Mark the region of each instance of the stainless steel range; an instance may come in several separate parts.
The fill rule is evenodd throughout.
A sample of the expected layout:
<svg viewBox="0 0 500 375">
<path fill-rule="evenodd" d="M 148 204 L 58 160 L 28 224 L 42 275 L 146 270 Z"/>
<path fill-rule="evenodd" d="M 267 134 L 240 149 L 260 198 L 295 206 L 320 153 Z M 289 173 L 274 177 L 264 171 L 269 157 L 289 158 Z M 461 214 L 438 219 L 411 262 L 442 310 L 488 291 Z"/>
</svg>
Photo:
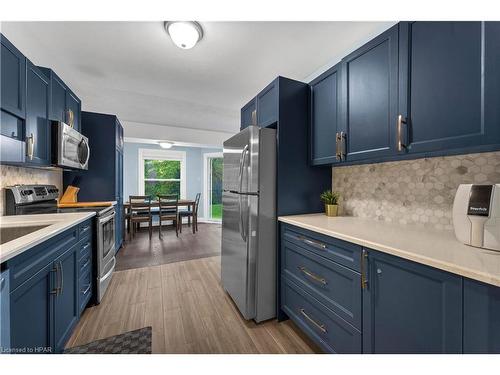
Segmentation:
<svg viewBox="0 0 500 375">
<path fill-rule="evenodd" d="M 21 215 L 78 212 L 87 212 L 92 211 L 96 213 L 94 221 L 95 225 L 95 233 L 93 241 L 94 278 L 95 303 L 100 303 L 111 280 L 116 263 L 115 254 L 115 210 L 114 206 L 99 207 L 71 208 L 58 208 L 57 201 L 59 190 L 53 185 L 16 185 L 6 188 L 6 215 Z"/>
</svg>

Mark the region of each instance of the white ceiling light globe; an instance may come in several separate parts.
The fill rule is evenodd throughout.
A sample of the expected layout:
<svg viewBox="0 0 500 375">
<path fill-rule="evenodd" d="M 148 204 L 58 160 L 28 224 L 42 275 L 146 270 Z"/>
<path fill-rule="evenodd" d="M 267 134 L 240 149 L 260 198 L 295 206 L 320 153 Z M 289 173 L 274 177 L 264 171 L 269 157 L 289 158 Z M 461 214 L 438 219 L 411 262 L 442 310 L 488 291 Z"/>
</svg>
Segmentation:
<svg viewBox="0 0 500 375">
<path fill-rule="evenodd" d="M 160 147 L 164 149 L 170 149 L 173 145 L 173 143 L 171 142 L 164 141 L 166 142 L 159 142 Z"/>
<path fill-rule="evenodd" d="M 172 21 L 168 22 L 165 22 L 165 28 L 167 32 L 176 46 L 183 49 L 190 49 L 194 47 L 198 41 L 202 39 L 203 33 L 201 27 L 197 22 L 191 21 Z"/>
</svg>

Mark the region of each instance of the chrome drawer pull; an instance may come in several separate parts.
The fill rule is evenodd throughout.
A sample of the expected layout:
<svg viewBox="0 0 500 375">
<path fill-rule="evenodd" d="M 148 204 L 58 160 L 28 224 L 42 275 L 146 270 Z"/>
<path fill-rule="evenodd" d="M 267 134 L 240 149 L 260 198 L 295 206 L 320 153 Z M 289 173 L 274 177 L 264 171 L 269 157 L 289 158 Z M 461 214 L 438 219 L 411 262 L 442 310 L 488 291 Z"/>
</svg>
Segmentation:
<svg viewBox="0 0 500 375">
<path fill-rule="evenodd" d="M 83 270 L 90 262 L 90 258 L 88 258 L 86 262 L 85 262 L 83 266 L 82 265 L 80 269 Z"/>
<path fill-rule="evenodd" d="M 320 324 L 313 319 L 306 313 L 304 309 L 300 308 L 302 309 L 299 309 L 300 313 L 311 323 L 321 331 L 321 332 L 326 333 L 327 333 L 327 330 L 325 325 L 324 324 Z"/>
<path fill-rule="evenodd" d="M 311 240 L 301 236 L 296 237 L 303 242 L 309 245 L 325 250 L 327 246 L 324 244 L 320 242 Z"/>
<path fill-rule="evenodd" d="M 314 280 L 323 284 L 324 285 L 328 284 L 327 283 L 326 279 L 311 272 L 304 267 L 302 266 L 298 266 L 297 268 L 303 273 L 308 276 Z"/>
<path fill-rule="evenodd" d="M 89 284 L 85 290 L 83 291 L 82 292 L 83 295 L 86 295 L 89 291 L 91 287 L 91 286 L 90 282 Z"/>
</svg>

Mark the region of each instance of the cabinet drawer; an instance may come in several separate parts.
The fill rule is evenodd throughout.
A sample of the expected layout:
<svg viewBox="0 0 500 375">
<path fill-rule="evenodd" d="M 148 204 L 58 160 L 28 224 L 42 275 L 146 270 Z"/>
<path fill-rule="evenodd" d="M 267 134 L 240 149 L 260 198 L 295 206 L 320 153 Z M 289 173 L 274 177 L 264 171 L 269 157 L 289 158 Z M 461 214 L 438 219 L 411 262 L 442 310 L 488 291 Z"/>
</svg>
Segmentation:
<svg viewBox="0 0 500 375">
<path fill-rule="evenodd" d="M 10 270 L 11 291 L 15 289 L 28 279 L 54 260 L 60 255 L 77 243 L 78 227 L 76 226 L 34 247 L 7 261 L 7 266 Z"/>
<path fill-rule="evenodd" d="M 359 272 L 360 270 L 361 246 L 360 246 L 307 230 L 293 226 L 287 225 L 282 225 L 282 240 L 286 240 L 299 246 L 331 260 L 335 262 Z"/>
<path fill-rule="evenodd" d="M 79 239 L 81 239 L 86 236 L 90 235 L 92 231 L 91 232 L 93 220 L 89 220 L 84 222 L 79 225 Z"/>
<path fill-rule="evenodd" d="M 81 314 L 87 305 L 92 295 L 92 276 L 91 278 L 92 273 L 89 268 L 89 272 L 85 272 L 84 274 L 80 276 L 78 285 L 79 291 L 79 300 L 78 298 L 79 313 Z"/>
<path fill-rule="evenodd" d="M 85 257 L 92 252 L 92 240 L 91 235 L 80 240 L 79 244 L 79 248 L 78 259 L 83 259 L 81 258 Z"/>
<path fill-rule="evenodd" d="M 79 275 L 82 275 L 87 272 L 91 272 L 92 259 L 92 255 L 90 251 L 82 257 L 79 261 Z"/>
<path fill-rule="evenodd" d="M 336 353 L 361 353 L 362 347 L 361 333 L 355 328 L 324 306 L 313 297 L 292 282 L 285 278 L 282 278 L 282 308 L 296 324 L 320 346 L 327 352 Z"/>
<path fill-rule="evenodd" d="M 282 263 L 284 276 L 292 280 L 309 293 L 342 318 L 357 328 L 361 330 L 361 278 L 360 274 L 350 269 L 319 256 L 294 244 L 287 241 L 283 241 L 282 246 Z"/>
</svg>

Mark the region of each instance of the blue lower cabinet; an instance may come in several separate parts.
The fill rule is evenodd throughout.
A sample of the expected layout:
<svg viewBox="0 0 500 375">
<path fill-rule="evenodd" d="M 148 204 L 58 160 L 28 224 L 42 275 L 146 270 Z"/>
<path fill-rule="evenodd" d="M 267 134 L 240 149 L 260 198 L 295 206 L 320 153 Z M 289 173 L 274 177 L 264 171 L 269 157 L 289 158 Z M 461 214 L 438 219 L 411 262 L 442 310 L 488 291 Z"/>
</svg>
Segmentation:
<svg viewBox="0 0 500 375">
<path fill-rule="evenodd" d="M 62 351 L 91 295 L 91 288 L 84 293 L 83 298 L 87 298 L 84 302 L 81 291 L 84 281 L 88 284 L 91 280 L 92 269 L 91 256 L 92 252 L 91 243 L 92 233 L 85 228 L 92 230 L 92 220 L 88 220 L 29 250 L 6 262 L 11 290 L 9 305 L 10 323 L 7 329 L 12 353 L 45 353 Z M 76 241 L 78 233 L 83 234 L 79 242 Z M 80 277 L 81 272 L 88 277 Z M 2 337 L 2 345 L 5 349 L 4 342 Z"/>
<path fill-rule="evenodd" d="M 464 349 L 464 353 L 493 353 L 500 354 L 500 288 L 498 287 L 467 279 L 464 279 L 464 337 L 463 341 Z"/>
<path fill-rule="evenodd" d="M 368 250 L 364 263 L 366 267 L 367 283 L 364 287 L 363 299 L 363 353 L 405 353 L 409 354 L 434 353 L 462 353 L 462 277 L 396 257 Z"/>
<path fill-rule="evenodd" d="M 10 308 L 9 310 L 10 302 L 10 288 L 9 271 L 10 270 L 6 269 L 0 272 L 0 354 L 5 353 L 9 347 L 10 349 Z"/>
<path fill-rule="evenodd" d="M 54 315 L 54 337 L 55 346 L 57 351 L 61 351 L 69 338 L 78 320 L 79 312 L 78 300 L 79 296 L 77 281 L 78 283 L 78 270 L 79 264 L 77 258 L 79 247 L 76 245 L 59 257 L 54 263 L 55 267 L 58 269 L 57 274 L 59 278 L 58 291 L 55 298 Z"/>
<path fill-rule="evenodd" d="M 326 352 L 331 353 L 339 353 L 346 354 L 362 352 L 362 344 L 361 333 L 355 328 L 341 318 L 297 285 L 286 278 L 282 278 L 281 287 L 282 308 L 289 317 L 317 344 Z"/>
<path fill-rule="evenodd" d="M 283 274 L 290 280 L 291 280 L 317 299 L 347 322 L 361 330 L 361 299 L 360 274 L 352 270 L 341 265 L 319 256 L 292 243 L 283 240 L 282 247 L 282 260 Z"/>
<path fill-rule="evenodd" d="M 54 341 L 53 336 L 52 324 L 54 312 L 54 300 L 56 291 L 55 287 L 54 278 L 56 271 L 53 264 L 50 263 L 12 292 L 10 296 L 10 312 L 11 320 L 10 324 L 11 344 L 11 353 L 44 353 L 54 351 L 53 344 Z"/>
</svg>

